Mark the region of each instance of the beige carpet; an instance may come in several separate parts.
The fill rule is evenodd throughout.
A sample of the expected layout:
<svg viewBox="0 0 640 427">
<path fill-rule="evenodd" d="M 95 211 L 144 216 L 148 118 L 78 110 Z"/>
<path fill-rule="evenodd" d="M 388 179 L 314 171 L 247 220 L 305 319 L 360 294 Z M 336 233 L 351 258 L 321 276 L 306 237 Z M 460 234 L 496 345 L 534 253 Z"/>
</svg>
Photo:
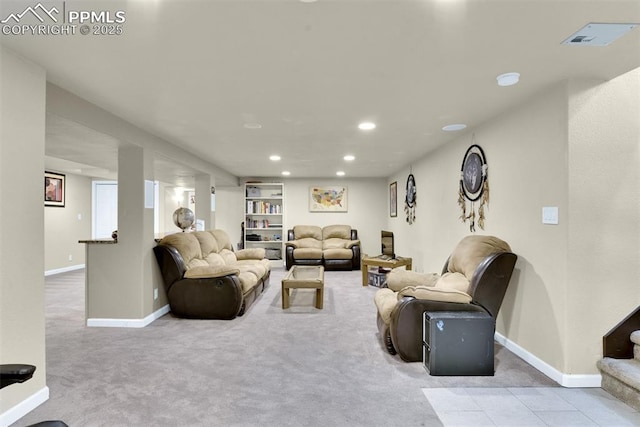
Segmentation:
<svg viewBox="0 0 640 427">
<path fill-rule="evenodd" d="M 49 276 L 46 280 L 47 380 L 51 395 L 49 400 L 14 425 L 23 426 L 45 419 L 62 419 L 71 426 L 434 426 L 442 425 L 421 389 L 439 387 L 480 387 L 557 386 L 553 382 L 504 348 L 496 345 L 496 375 L 492 377 L 430 377 L 420 363 L 406 363 L 386 353 L 377 334 L 373 287 L 361 287 L 361 272 L 326 272 L 324 310 L 313 308 L 314 290 L 295 290 L 292 294 L 291 309 L 281 310 L 280 282 L 285 270 L 277 269 L 272 272 L 271 284 L 244 316 L 230 321 L 188 320 L 175 318 L 169 314 L 142 329 L 88 328 L 84 326 L 84 271 Z"/>
</svg>

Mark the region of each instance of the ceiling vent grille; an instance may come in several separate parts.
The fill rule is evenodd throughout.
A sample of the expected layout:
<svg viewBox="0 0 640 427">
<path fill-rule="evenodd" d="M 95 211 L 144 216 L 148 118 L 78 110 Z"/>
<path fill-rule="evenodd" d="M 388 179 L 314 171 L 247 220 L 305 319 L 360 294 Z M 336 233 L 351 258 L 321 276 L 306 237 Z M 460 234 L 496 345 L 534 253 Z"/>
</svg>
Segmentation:
<svg viewBox="0 0 640 427">
<path fill-rule="evenodd" d="M 635 28 L 640 24 L 634 23 L 589 23 L 572 35 L 563 41 L 562 44 L 569 45 L 602 46 L 607 46 L 617 39 Z"/>
</svg>

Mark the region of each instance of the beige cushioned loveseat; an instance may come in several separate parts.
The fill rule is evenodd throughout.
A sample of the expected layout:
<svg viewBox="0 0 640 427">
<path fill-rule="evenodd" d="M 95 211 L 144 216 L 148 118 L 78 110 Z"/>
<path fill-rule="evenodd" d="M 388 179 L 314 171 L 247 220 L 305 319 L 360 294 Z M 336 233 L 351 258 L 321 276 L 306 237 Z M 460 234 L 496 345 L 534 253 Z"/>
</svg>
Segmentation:
<svg viewBox="0 0 640 427">
<path fill-rule="evenodd" d="M 323 265 L 328 270 L 360 270 L 360 243 L 358 239 L 357 230 L 353 229 L 348 225 L 331 225 L 323 227 L 308 225 L 298 225 L 288 231 L 288 240 L 286 244 L 286 269 L 294 265 Z"/>
</svg>

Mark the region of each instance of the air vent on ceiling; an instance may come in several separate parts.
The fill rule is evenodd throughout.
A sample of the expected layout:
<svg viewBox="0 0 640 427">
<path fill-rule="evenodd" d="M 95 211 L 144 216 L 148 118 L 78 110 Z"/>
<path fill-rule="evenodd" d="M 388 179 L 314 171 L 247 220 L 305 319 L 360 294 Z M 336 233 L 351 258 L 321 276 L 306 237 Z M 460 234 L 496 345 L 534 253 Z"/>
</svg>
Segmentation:
<svg viewBox="0 0 640 427">
<path fill-rule="evenodd" d="M 589 23 L 562 42 L 562 44 L 571 45 L 604 46 L 608 45 L 626 33 L 632 30 L 640 24 L 634 23 Z"/>
</svg>

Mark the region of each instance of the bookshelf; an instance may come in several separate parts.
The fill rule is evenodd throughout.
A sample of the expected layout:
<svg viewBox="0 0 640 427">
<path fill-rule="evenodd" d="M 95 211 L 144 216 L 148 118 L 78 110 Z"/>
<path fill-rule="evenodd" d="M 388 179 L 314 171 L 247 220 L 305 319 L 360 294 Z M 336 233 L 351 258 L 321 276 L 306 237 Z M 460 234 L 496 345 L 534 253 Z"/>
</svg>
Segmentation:
<svg viewBox="0 0 640 427">
<path fill-rule="evenodd" d="M 245 219 L 244 248 L 264 248 L 268 259 L 282 262 L 284 251 L 284 183 L 245 183 Z"/>
</svg>

